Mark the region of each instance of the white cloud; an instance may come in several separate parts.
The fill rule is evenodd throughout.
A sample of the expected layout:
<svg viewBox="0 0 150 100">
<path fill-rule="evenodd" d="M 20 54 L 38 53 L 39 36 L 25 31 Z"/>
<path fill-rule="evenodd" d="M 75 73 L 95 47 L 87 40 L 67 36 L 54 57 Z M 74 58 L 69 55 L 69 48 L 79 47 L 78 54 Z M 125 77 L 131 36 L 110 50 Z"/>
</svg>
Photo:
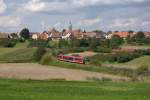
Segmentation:
<svg viewBox="0 0 150 100">
<path fill-rule="evenodd" d="M 138 25 L 139 21 L 137 18 L 128 18 L 130 19 L 125 18 L 123 19 L 117 19 L 113 20 L 111 24 L 110 23 L 109 27 L 114 28 L 128 28 L 133 27 Z"/>
<path fill-rule="evenodd" d="M 94 19 L 85 19 L 80 21 L 79 24 L 79 25 L 83 25 L 90 26 L 97 24 L 101 22 L 101 19 L 100 18 L 96 18 Z"/>
<path fill-rule="evenodd" d="M 68 3 L 70 2 L 65 2 L 53 1 L 47 2 L 40 0 L 32 0 L 30 1 L 26 4 L 25 4 L 23 8 L 26 10 L 33 12 L 49 11 L 61 11 L 65 12 L 69 10 L 68 8 L 72 8 L 74 6 L 70 6 L 72 5 Z"/>
<path fill-rule="evenodd" d="M 150 26 L 150 21 L 144 21 L 140 24 L 143 26 Z"/>
<path fill-rule="evenodd" d="M 57 22 L 56 25 L 55 23 L 53 27 L 57 29 L 57 28 L 61 28 L 61 22 Z"/>
<path fill-rule="evenodd" d="M 0 16 L 0 27 L 4 28 L 13 27 L 18 27 L 21 23 L 21 19 L 19 17 L 13 16 Z"/>
<path fill-rule="evenodd" d="M 7 7 L 3 0 L 0 0 L 0 13 L 3 13 L 5 11 Z"/>
<path fill-rule="evenodd" d="M 46 9 L 46 3 L 39 0 L 31 0 L 26 4 L 24 5 L 24 9 L 35 12 L 40 11 L 42 11 Z"/>
<path fill-rule="evenodd" d="M 84 6 L 92 5 L 101 4 L 108 4 L 106 5 L 111 4 L 121 4 L 135 2 L 142 2 L 146 0 L 73 0 L 73 3 L 77 5 Z"/>
<path fill-rule="evenodd" d="M 119 29 L 123 30 L 121 29 L 126 30 L 132 30 L 130 29 L 135 30 L 140 30 L 149 26 L 150 25 L 150 21 L 147 21 L 143 19 L 137 18 L 125 18 L 121 19 L 114 19 L 108 26 L 109 29 L 115 29 L 115 30 Z"/>
<path fill-rule="evenodd" d="M 62 2 L 57 0 L 52 1 L 36 0 L 30 0 L 24 5 L 24 9 L 28 10 L 29 11 L 35 12 L 46 11 L 61 11 L 65 12 L 71 10 L 73 10 L 75 8 L 84 6 L 95 5 L 102 5 L 106 4 L 104 5 L 117 4 L 122 4 L 129 3 L 138 2 L 142 2 L 146 0 L 67 0 Z"/>
</svg>

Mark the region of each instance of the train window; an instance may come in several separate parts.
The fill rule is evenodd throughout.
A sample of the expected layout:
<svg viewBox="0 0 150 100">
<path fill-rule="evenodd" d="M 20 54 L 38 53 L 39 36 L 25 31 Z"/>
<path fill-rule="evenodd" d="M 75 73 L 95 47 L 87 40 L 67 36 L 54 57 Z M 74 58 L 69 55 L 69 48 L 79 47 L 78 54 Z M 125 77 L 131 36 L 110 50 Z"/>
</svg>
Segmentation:
<svg viewBox="0 0 150 100">
<path fill-rule="evenodd" d="M 68 60 L 73 60 L 73 58 L 71 57 L 69 57 Z"/>
<path fill-rule="evenodd" d="M 83 60 L 80 58 L 75 58 L 75 60 Z"/>
</svg>

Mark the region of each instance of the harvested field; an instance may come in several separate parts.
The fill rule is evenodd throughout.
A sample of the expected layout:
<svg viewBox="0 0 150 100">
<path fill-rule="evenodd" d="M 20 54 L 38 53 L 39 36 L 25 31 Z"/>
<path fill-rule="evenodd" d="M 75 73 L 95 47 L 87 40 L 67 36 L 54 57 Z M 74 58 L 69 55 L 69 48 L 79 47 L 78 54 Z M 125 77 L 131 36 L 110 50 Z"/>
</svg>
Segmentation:
<svg viewBox="0 0 150 100">
<path fill-rule="evenodd" d="M 96 55 L 97 53 L 90 51 L 85 51 L 87 52 L 75 53 L 71 53 L 68 55 L 79 55 L 83 57 L 88 57 Z"/>
<path fill-rule="evenodd" d="M 114 80 L 112 81 L 125 80 L 129 80 L 129 78 L 125 77 L 118 76 L 114 75 L 105 74 L 101 73 L 91 72 L 79 70 L 68 69 L 55 67 L 51 66 L 45 66 L 37 64 L 29 63 L 6 63 L 4 64 L 0 64 L 0 77 L 4 78 L 8 78 L 25 79 L 34 79 L 41 80 L 58 79 L 73 80 L 82 81 L 86 81 L 88 79 L 92 79 L 94 78 L 99 79 L 106 78 Z"/>
</svg>

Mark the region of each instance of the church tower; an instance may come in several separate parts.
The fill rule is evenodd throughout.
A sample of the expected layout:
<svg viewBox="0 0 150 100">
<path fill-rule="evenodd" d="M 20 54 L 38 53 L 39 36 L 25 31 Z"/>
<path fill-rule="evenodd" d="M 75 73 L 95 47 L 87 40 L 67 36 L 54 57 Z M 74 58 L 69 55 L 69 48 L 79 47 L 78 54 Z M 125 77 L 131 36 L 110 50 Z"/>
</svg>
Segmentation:
<svg viewBox="0 0 150 100">
<path fill-rule="evenodd" d="M 72 24 L 70 20 L 69 25 L 69 31 L 72 31 Z"/>
</svg>

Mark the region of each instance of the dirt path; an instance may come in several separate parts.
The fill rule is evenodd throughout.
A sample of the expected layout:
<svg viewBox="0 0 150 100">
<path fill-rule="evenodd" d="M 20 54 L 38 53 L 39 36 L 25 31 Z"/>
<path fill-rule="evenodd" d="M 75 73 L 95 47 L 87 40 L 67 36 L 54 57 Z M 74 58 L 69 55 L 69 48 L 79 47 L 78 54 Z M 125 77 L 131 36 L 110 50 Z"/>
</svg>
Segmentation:
<svg viewBox="0 0 150 100">
<path fill-rule="evenodd" d="M 40 80 L 53 79 L 60 79 L 73 80 L 84 81 L 88 79 L 86 78 L 96 78 L 100 79 L 103 78 L 103 77 L 112 79 L 116 81 L 121 80 L 128 80 L 128 78 L 124 77 L 120 77 L 118 76 L 105 74 L 93 72 L 91 72 L 80 70 L 69 69 L 61 68 L 50 66 L 45 66 L 37 64 L 29 63 L 10 63 L 6 64 L 0 64 L 0 77 L 3 78 L 9 78 L 26 79 L 36 79 Z"/>
</svg>

